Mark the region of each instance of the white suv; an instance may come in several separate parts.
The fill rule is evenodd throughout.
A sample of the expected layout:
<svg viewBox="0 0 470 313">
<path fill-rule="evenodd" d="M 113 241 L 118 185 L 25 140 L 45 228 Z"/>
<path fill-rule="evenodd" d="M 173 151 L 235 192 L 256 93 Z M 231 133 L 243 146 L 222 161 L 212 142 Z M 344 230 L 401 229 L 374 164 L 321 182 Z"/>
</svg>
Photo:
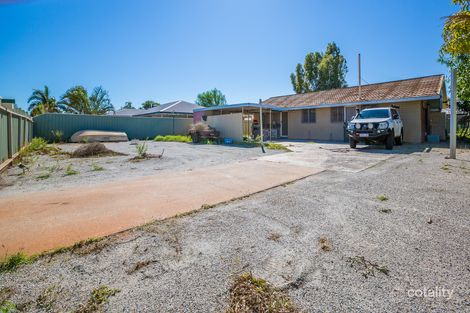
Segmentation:
<svg viewBox="0 0 470 313">
<path fill-rule="evenodd" d="M 394 108 L 387 107 L 389 108 L 377 108 L 365 109 L 361 111 L 348 123 L 347 130 L 349 137 L 350 148 L 356 148 L 357 142 L 365 142 L 366 144 L 375 143 L 373 144 L 381 143 L 385 144 L 386 149 L 393 149 L 393 144 L 400 145 L 403 143 L 403 124 L 398 111 Z"/>
</svg>

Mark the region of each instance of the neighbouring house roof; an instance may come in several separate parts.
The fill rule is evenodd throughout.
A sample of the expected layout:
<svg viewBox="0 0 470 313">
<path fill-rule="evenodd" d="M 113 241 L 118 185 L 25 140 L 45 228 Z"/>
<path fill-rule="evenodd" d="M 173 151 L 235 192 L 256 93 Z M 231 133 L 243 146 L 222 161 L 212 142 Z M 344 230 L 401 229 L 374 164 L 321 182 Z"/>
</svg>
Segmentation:
<svg viewBox="0 0 470 313">
<path fill-rule="evenodd" d="M 111 115 L 126 116 L 133 116 L 145 110 L 137 109 L 119 109 L 121 110 L 117 110 L 114 112 L 110 112 L 107 114 Z"/>
<path fill-rule="evenodd" d="M 167 103 L 148 109 L 125 109 L 117 110 L 113 115 L 128 116 L 145 116 L 157 114 L 192 114 L 194 109 L 198 109 L 202 107 L 193 103 L 188 102 L 180 100 L 174 101 Z"/>
<path fill-rule="evenodd" d="M 164 104 L 145 110 L 141 113 L 137 114 L 137 116 L 141 116 L 157 114 L 192 114 L 194 109 L 198 109 L 202 107 L 193 103 L 188 102 L 180 100 Z"/>
<path fill-rule="evenodd" d="M 361 97 L 359 97 L 359 88 L 358 86 L 299 94 L 272 97 L 262 102 L 264 104 L 284 108 L 316 107 L 340 105 L 348 105 L 374 103 L 384 103 L 398 101 L 439 99 L 444 82 L 444 75 L 435 75 L 387 82 L 370 84 L 361 86 Z"/>
</svg>

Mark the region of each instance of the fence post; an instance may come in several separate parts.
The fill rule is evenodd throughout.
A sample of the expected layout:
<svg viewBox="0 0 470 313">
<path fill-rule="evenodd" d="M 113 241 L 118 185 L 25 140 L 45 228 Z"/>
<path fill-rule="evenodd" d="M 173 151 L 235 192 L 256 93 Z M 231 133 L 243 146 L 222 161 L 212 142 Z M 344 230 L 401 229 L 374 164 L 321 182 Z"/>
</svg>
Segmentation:
<svg viewBox="0 0 470 313">
<path fill-rule="evenodd" d="M 20 117 L 18 117 L 18 134 L 17 139 L 18 143 L 17 148 L 18 146 L 18 150 L 17 153 L 20 150 L 23 144 L 21 141 L 21 122 L 22 118 Z"/>
<path fill-rule="evenodd" d="M 13 146 L 12 139 L 13 141 L 12 134 L 12 114 L 13 113 L 9 112 L 7 114 L 7 128 L 8 146 L 8 158 L 12 158 L 13 154 Z"/>
</svg>

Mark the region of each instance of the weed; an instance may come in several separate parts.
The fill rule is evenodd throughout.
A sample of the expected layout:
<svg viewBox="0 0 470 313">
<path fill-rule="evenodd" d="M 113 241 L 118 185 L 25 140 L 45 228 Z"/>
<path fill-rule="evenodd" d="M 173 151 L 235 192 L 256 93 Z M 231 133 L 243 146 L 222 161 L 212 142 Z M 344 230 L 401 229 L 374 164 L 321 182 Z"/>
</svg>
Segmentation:
<svg viewBox="0 0 470 313">
<path fill-rule="evenodd" d="M 50 173 L 46 173 L 42 174 L 36 177 L 36 178 L 40 180 L 44 180 L 50 178 Z"/>
<path fill-rule="evenodd" d="M 273 232 L 275 233 L 271 233 L 267 238 L 269 240 L 275 241 L 278 242 L 280 240 L 281 236 L 279 233 Z"/>
<path fill-rule="evenodd" d="M 47 288 L 38 296 L 36 300 L 36 304 L 37 308 L 41 309 L 45 309 L 47 311 L 51 310 L 54 304 L 57 300 L 59 295 L 59 290 L 58 292 L 56 285 L 52 285 Z"/>
<path fill-rule="evenodd" d="M 145 141 L 143 142 L 139 142 L 136 146 L 137 157 L 141 159 L 142 159 L 146 158 L 147 154 L 148 147 L 146 142 Z"/>
<path fill-rule="evenodd" d="M 53 142 L 56 143 L 62 142 L 62 139 L 64 132 L 60 130 L 51 130 L 51 133 L 53 138 Z"/>
<path fill-rule="evenodd" d="M 390 199 L 384 195 L 380 195 L 376 197 L 379 201 L 386 201 Z"/>
<path fill-rule="evenodd" d="M 17 269 L 19 267 L 25 264 L 27 264 L 31 262 L 31 258 L 26 255 L 26 254 L 22 252 L 18 252 L 18 253 L 12 255 L 6 258 L 2 261 L 0 261 L 0 273 L 2 272 L 13 271 Z"/>
<path fill-rule="evenodd" d="M 0 313 L 11 313 L 18 312 L 16 305 L 13 302 L 9 301 L 5 301 L 5 302 L 0 304 Z"/>
<path fill-rule="evenodd" d="M 86 304 L 80 306 L 76 313 L 85 313 L 98 312 L 102 311 L 102 307 L 105 303 L 109 302 L 109 297 L 113 296 L 121 290 L 117 289 L 112 289 L 107 286 L 103 285 L 98 288 L 94 289 L 91 293 L 89 298 Z"/>
<path fill-rule="evenodd" d="M 192 140 L 190 136 L 180 135 L 169 135 L 163 136 L 159 135 L 154 138 L 154 141 L 165 142 L 185 142 L 183 143 L 191 142 Z"/>
<path fill-rule="evenodd" d="M 201 206 L 201 210 L 206 210 L 214 207 L 215 205 L 206 204 L 202 204 Z"/>
<path fill-rule="evenodd" d="M 19 163 L 26 163 L 28 158 L 29 157 L 34 154 L 48 154 L 52 155 L 60 153 L 60 149 L 56 147 L 49 145 L 45 139 L 38 137 L 34 137 L 28 145 L 21 149 L 16 162 Z"/>
<path fill-rule="evenodd" d="M 354 257 L 348 257 L 347 262 L 349 262 L 351 267 L 355 267 L 354 266 L 358 267 L 358 270 L 362 270 L 362 275 L 366 278 L 371 275 L 371 276 L 375 276 L 375 270 L 376 270 L 388 276 L 389 272 L 389 271 L 386 265 L 379 266 L 378 264 L 370 262 L 371 261 L 366 260 L 364 256 L 356 256 Z"/>
<path fill-rule="evenodd" d="M 228 309 L 224 312 L 229 313 L 243 313 L 247 312 L 268 313 L 293 313 L 300 312 L 300 310 L 294 306 L 292 301 L 285 292 L 272 286 L 272 285 L 265 280 L 253 277 L 251 273 L 244 273 L 237 278 L 230 289 L 230 300 Z"/>
<path fill-rule="evenodd" d="M 92 163 L 92 171 L 101 171 L 105 170 L 104 167 L 103 167 L 100 165 L 96 163 Z"/>
<path fill-rule="evenodd" d="M 268 142 L 263 145 L 268 149 L 273 150 L 280 150 L 290 152 L 292 152 L 292 150 L 291 150 L 285 146 L 281 144 L 277 143 Z"/>
<path fill-rule="evenodd" d="M 65 171 L 65 175 L 68 176 L 76 175 L 80 173 L 77 170 L 73 169 L 72 164 L 69 164 L 66 169 Z"/>
<path fill-rule="evenodd" d="M 441 166 L 441 169 L 445 171 L 450 172 L 450 164 L 445 163 L 445 164 Z"/>
<path fill-rule="evenodd" d="M 384 213 L 391 213 L 392 212 L 391 209 L 387 208 L 383 208 L 379 210 L 379 212 Z"/>
<path fill-rule="evenodd" d="M 320 247 L 323 251 L 331 251 L 332 249 L 331 245 L 327 238 L 325 236 L 321 236 L 319 239 Z"/>
<path fill-rule="evenodd" d="M 0 290 L 0 304 L 2 304 L 4 303 L 11 298 L 14 294 L 15 293 L 13 289 L 9 287 L 5 287 L 1 289 Z"/>
</svg>

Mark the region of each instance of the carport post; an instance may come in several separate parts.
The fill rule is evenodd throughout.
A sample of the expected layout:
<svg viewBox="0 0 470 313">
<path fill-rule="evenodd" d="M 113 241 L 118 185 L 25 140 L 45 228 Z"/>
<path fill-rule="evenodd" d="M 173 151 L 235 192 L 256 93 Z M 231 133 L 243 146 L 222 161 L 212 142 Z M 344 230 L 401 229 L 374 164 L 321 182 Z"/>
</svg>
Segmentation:
<svg viewBox="0 0 470 313">
<path fill-rule="evenodd" d="M 270 129 L 269 137 L 270 141 L 272 141 L 272 137 L 271 139 L 272 133 L 272 109 L 270 109 L 270 126 L 269 131 Z"/>
<path fill-rule="evenodd" d="M 450 130 L 450 158 L 452 159 L 456 159 L 456 128 L 457 124 L 456 109 L 457 100 L 456 89 L 456 70 L 452 68 L 451 75 L 451 107 Z"/>
<path fill-rule="evenodd" d="M 260 103 L 260 130 L 261 144 L 263 144 L 263 123 L 262 108 Z"/>
</svg>

